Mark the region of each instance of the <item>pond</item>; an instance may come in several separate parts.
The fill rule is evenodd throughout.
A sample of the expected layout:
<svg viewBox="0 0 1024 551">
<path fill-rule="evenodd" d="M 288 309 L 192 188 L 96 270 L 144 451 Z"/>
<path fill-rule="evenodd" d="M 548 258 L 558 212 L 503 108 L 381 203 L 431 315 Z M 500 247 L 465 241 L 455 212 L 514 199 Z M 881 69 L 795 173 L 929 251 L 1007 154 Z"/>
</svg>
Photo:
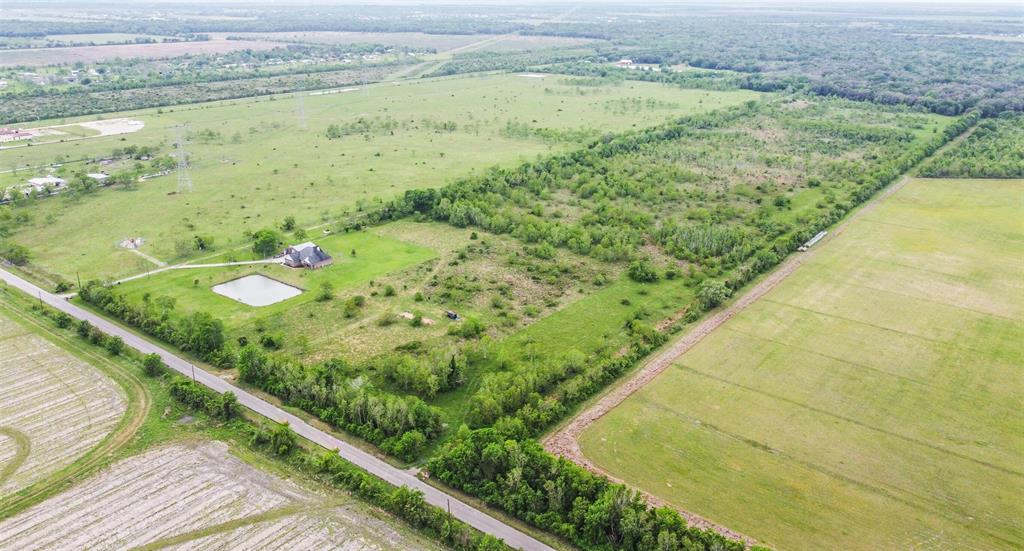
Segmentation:
<svg viewBox="0 0 1024 551">
<path fill-rule="evenodd" d="M 302 293 L 301 289 L 259 274 L 253 274 L 216 285 L 211 288 L 214 292 L 250 306 L 260 307 L 270 305 L 297 296 Z"/>
</svg>

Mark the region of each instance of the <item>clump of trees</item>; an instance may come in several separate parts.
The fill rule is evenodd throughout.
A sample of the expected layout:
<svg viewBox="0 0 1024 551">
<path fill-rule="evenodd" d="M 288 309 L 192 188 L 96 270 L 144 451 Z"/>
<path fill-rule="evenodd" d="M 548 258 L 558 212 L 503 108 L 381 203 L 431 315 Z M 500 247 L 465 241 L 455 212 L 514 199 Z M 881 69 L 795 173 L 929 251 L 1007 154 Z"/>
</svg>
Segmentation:
<svg viewBox="0 0 1024 551">
<path fill-rule="evenodd" d="M 970 136 L 955 147 L 930 160 L 920 171 L 921 176 L 945 178 L 1024 178 L 1024 114 L 1007 113 L 996 119 L 991 119 L 981 122 Z"/>
<path fill-rule="evenodd" d="M 375 359 L 372 363 L 376 371 L 397 387 L 425 398 L 430 398 L 441 392 L 456 388 L 464 383 L 467 366 L 467 360 L 465 356 L 453 349 L 438 349 L 426 354 L 416 355 L 392 353 Z"/>
<path fill-rule="evenodd" d="M 180 402 L 194 409 L 202 411 L 214 417 L 226 420 L 236 417 L 240 412 L 240 406 L 234 393 L 229 391 L 222 394 L 218 394 L 206 387 L 183 377 L 177 376 L 169 387 L 169 394 Z"/>
<path fill-rule="evenodd" d="M 641 496 L 623 485 L 615 484 L 564 459 L 549 455 L 535 440 L 519 437 L 515 423 L 503 427 L 471 430 L 463 426 L 455 437 L 428 465 L 431 474 L 440 480 L 537 527 L 561 536 L 583 549 L 604 551 L 705 550 L 742 551 L 746 546 L 741 542 L 727 539 L 717 533 L 690 527 L 673 509 L 648 507 Z"/>
<path fill-rule="evenodd" d="M 378 445 L 385 451 L 405 460 L 414 459 L 429 441 L 440 434 L 442 428 L 441 413 L 415 396 L 399 396 L 382 391 L 361 378 L 351 378 L 352 367 L 342 360 L 337 359 L 310 366 L 270 357 L 260 348 L 249 344 L 239 352 L 237 362 L 240 379 L 280 398 L 287 403 L 311 412 L 323 420 Z"/>
</svg>

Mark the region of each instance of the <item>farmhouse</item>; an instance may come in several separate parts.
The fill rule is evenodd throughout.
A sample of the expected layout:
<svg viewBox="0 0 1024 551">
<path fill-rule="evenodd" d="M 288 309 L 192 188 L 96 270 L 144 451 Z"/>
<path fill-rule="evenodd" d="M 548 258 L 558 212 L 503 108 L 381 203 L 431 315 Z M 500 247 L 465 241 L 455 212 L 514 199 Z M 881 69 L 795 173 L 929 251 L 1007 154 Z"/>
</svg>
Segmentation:
<svg viewBox="0 0 1024 551">
<path fill-rule="evenodd" d="M 20 129 L 0 128 L 0 142 L 5 142 L 32 138 L 33 134 Z"/>
<path fill-rule="evenodd" d="M 44 177 L 40 177 L 32 178 L 27 181 L 27 185 L 23 187 L 23 192 L 30 193 L 31 191 L 42 192 L 48 189 L 52 191 L 66 187 L 67 181 L 61 178 L 52 176 L 48 176 Z"/>
<path fill-rule="evenodd" d="M 87 177 L 101 184 L 105 183 L 109 176 L 108 174 L 100 172 L 101 173 L 90 173 L 86 174 Z"/>
<path fill-rule="evenodd" d="M 290 246 L 284 251 L 283 258 L 284 265 L 295 268 L 303 268 L 316 269 L 333 264 L 333 258 L 321 248 L 312 242 L 306 242 L 299 244 Z"/>
</svg>

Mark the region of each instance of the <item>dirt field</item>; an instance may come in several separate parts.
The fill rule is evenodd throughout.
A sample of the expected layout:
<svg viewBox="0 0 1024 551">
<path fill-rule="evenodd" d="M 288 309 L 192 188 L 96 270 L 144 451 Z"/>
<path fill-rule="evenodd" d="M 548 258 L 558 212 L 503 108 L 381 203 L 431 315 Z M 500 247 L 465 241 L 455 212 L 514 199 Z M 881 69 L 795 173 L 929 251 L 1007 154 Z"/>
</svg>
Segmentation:
<svg viewBox="0 0 1024 551">
<path fill-rule="evenodd" d="M 577 45 L 592 42 L 593 40 L 562 37 L 504 35 L 451 35 L 408 32 L 384 33 L 329 31 L 311 31 L 306 32 L 234 33 L 214 33 L 213 36 L 221 38 L 231 35 L 256 40 L 291 41 L 305 43 L 332 44 L 371 43 L 416 48 L 431 48 L 439 52 L 455 50 L 479 43 L 482 49 L 506 51 L 513 50 L 525 50 L 549 47 Z"/>
<path fill-rule="evenodd" d="M 0 316 L 0 498 L 22 489 L 67 466 L 96 445 L 113 430 L 126 410 L 126 398 L 119 386 L 94 368 L 75 358 L 49 342 L 29 333 L 9 320 Z"/>
<path fill-rule="evenodd" d="M 281 46 L 281 43 L 255 40 L 215 40 L 208 41 L 148 44 L 131 44 L 29 49 L 4 51 L 0 58 L 0 67 L 29 66 L 42 66 L 58 64 L 70 65 L 80 61 L 87 63 L 111 60 L 117 58 L 141 58 L 154 59 L 172 57 L 190 54 L 214 54 L 247 49 L 261 51 Z"/>
<path fill-rule="evenodd" d="M 970 548 L 977 549 L 1016 548 L 1024 542 L 1022 438 L 1024 423 L 1020 407 L 1024 333 L 1021 202 L 1024 181 L 912 180 L 876 209 L 866 210 L 840 235 L 808 254 L 783 282 L 769 282 L 760 299 L 734 315 L 712 318 L 705 330 L 655 359 L 631 383 L 612 392 L 548 445 L 569 455 L 584 453 L 590 465 L 639 487 L 665 503 L 706 516 L 773 546 L 788 549 Z"/>
<path fill-rule="evenodd" d="M 291 550 L 322 549 L 369 550 L 398 549 L 437 549 L 433 545 L 414 535 L 399 533 L 364 505 L 342 495 L 322 496 L 256 469 L 230 454 L 226 445 L 215 441 L 158 448 L 119 462 L 93 478 L 0 524 L 0 548 L 25 550 L 48 548 L 79 549 L 287 549 Z"/>
</svg>

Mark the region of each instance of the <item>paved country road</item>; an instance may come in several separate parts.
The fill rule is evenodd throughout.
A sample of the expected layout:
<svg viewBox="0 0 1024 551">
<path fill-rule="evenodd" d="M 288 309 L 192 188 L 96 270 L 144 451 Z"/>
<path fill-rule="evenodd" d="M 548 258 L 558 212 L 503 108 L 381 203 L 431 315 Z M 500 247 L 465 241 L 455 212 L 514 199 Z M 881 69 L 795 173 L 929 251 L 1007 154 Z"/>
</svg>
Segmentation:
<svg viewBox="0 0 1024 551">
<path fill-rule="evenodd" d="M 306 423 L 301 419 L 235 386 L 215 375 L 194 367 L 191 363 L 167 350 L 138 336 L 125 328 L 71 303 L 64 298 L 50 293 L 5 270 L 0 269 L 0 279 L 51 306 L 81 320 L 86 320 L 107 334 L 120 336 L 127 345 L 145 354 L 157 353 L 170 368 L 189 377 L 194 376 L 196 381 L 219 393 L 233 391 L 242 405 L 267 418 L 279 422 L 287 422 L 298 435 L 325 448 L 338 451 L 341 457 L 389 483 L 396 486 L 405 486 L 422 492 L 428 503 L 446 509 L 450 507 L 451 515 L 483 532 L 502 539 L 510 546 L 525 550 L 554 550 L 545 544 L 461 501 L 423 482 L 410 472 L 397 468 L 370 454 Z"/>
</svg>

